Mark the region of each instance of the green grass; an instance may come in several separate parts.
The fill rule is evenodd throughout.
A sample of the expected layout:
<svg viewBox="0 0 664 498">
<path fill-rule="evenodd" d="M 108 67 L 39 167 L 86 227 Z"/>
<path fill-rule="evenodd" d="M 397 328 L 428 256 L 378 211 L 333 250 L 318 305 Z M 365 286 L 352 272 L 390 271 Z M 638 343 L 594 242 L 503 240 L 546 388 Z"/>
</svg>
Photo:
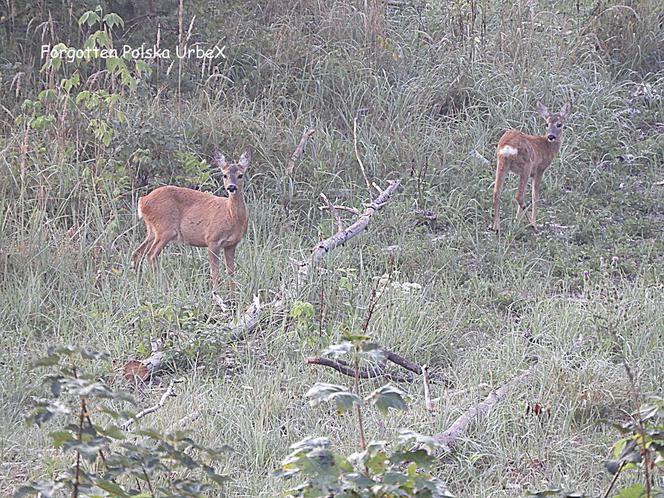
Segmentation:
<svg viewBox="0 0 664 498">
<path fill-rule="evenodd" d="M 430 365 L 437 379 L 432 388 L 439 407 L 435 414 L 426 412 L 420 383 L 400 386 L 414 398 L 410 410 L 385 419 L 366 414 L 367 437 L 385 439 L 403 427 L 427 434 L 442 432 L 456 417 L 539 357 L 535 377 L 474 425 L 438 471 L 457 496 L 512 497 L 553 483 L 598 494 L 610 482 L 600 463 L 617 435 L 611 425 L 635 407 L 620 357 L 632 365 L 642 396 L 661 394 L 664 317 L 661 301 L 663 260 L 662 105 L 661 29 L 653 24 L 655 2 L 644 2 L 635 25 L 619 17 L 620 8 L 598 16 L 587 1 L 578 13 L 572 2 L 536 7 L 487 5 L 488 25 L 480 46 L 453 30 L 470 19 L 470 6 L 458 1 L 449 12 L 439 1 L 419 13 L 413 6 L 389 11 L 382 17 L 372 3 L 301 1 L 297 11 L 276 0 L 262 8 L 231 9 L 200 21 L 200 33 L 226 29 L 231 56 L 225 68 L 235 80 L 160 99 L 134 96 L 125 105 L 128 122 L 117 129 L 117 148 L 93 149 L 82 138 L 62 146 L 49 133 L 30 131 L 24 177 L 20 173 L 22 127 L 8 128 L 0 139 L 0 343 L 0 493 L 10 493 L 27 480 L 53 476 L 70 464 L 70 457 L 49 447 L 48 430 L 22 425 L 31 397 L 44 395 L 39 374 L 29 364 L 50 346 L 73 344 L 109 352 L 114 363 L 99 364 L 99 375 L 121 388 L 118 370 L 125 361 L 146 356 L 150 337 L 168 334 L 176 349 L 163 376 L 185 379 L 163 409 L 144 420 L 162 429 L 188 429 L 208 446 L 228 444 L 236 450 L 227 458 L 228 496 L 277 496 L 286 486 L 271 476 L 292 443 L 308 435 L 327 435 L 348 453 L 358 446 L 354 418 L 336 416 L 332 409 L 308 407 L 302 396 L 314 382 L 351 383 L 335 372 L 303 363 L 348 328 L 357 330 L 364 319 L 374 281 L 386 271 L 390 245 L 399 280 L 422 285 L 412 296 L 391 288 L 380 300 L 368 332 L 373 340 L 418 363 Z M 268 312 L 256 333 L 243 342 L 227 344 L 221 324 L 233 318 L 213 306 L 205 250 L 169 245 L 155 270 L 137 274 L 129 269 L 129 255 L 145 235 L 135 211 L 137 195 L 182 173 L 174 151 L 201 155 L 215 145 L 232 158 L 247 145 L 255 150 L 247 193 L 251 219 L 248 234 L 237 250 L 240 313 L 257 293 L 266 300 L 287 285 L 289 298 L 284 311 Z M 502 234 L 489 232 L 494 149 L 501 132 L 512 126 L 532 133 L 544 129 L 533 108 L 537 97 L 556 110 L 570 98 L 575 104 L 560 154 L 544 176 L 537 234 L 515 218 L 515 177 L 509 176 L 502 194 Z M 404 188 L 373 219 L 368 231 L 327 256 L 321 269 L 295 287 L 293 260 L 305 259 L 316 242 L 336 231 L 332 218 L 317 209 L 321 191 L 359 209 L 368 197 L 353 151 L 353 120 L 361 108 L 357 129 L 358 147 L 370 177 L 379 184 L 400 177 Z M 295 172 L 289 210 L 282 207 L 290 192 L 284 176 L 287 160 L 306 126 L 317 130 Z M 148 189 L 130 190 L 131 154 L 139 147 L 150 149 Z M 295 299 L 313 303 L 316 313 L 312 333 L 299 330 L 287 314 Z M 158 387 L 135 393 L 142 407 L 153 404 L 162 392 Z M 415 209 L 428 209 L 438 214 L 435 227 L 420 224 Z M 605 38 L 608 29 L 621 21 L 634 37 Z M 588 30 L 607 44 L 603 53 L 589 42 Z M 195 410 L 204 415 L 183 427 L 178 422 Z M 535 402 L 545 407 L 540 417 L 525 412 Z M 644 82 L 654 98 L 633 96 Z M 492 162 L 487 166 L 470 155 L 474 149 Z M 382 382 L 366 381 L 361 386 L 366 393 Z M 209 180 L 203 187 L 214 192 L 218 184 Z M 470 29 L 480 37 L 479 21 Z"/>
</svg>

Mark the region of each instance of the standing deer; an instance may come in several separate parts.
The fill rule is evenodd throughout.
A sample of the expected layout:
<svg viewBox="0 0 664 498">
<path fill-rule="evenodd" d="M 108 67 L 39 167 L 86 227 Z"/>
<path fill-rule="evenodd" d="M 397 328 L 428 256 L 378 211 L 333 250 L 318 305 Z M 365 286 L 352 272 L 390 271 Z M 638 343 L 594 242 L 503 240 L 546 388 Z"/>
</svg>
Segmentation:
<svg viewBox="0 0 664 498">
<path fill-rule="evenodd" d="M 493 220 L 492 229 L 496 231 L 500 230 L 500 216 L 499 211 L 500 193 L 506 174 L 511 171 L 519 175 L 519 183 L 516 195 L 516 201 L 518 205 L 518 216 L 525 212 L 524 193 L 529 177 L 533 177 L 532 188 L 532 214 L 529 220 L 532 227 L 536 229 L 536 214 L 542 177 L 545 170 L 549 167 L 561 144 L 564 123 L 572 112 L 572 103 L 565 104 L 559 113 L 552 114 L 539 100 L 537 106 L 538 113 L 547 121 L 547 133 L 542 136 L 528 135 L 516 130 L 510 130 L 504 133 L 499 141 L 497 148 L 497 163 L 495 183 L 493 195 Z"/>
<path fill-rule="evenodd" d="M 132 254 L 132 260 L 135 268 L 146 253 L 149 261 L 153 263 L 164 247 L 172 240 L 196 247 L 207 247 L 213 284 L 217 286 L 219 279 L 219 252 L 223 248 L 230 289 L 234 293 L 235 251 L 236 247 L 246 233 L 248 224 L 248 214 L 243 195 L 243 176 L 251 159 L 251 153 L 248 149 L 240 158 L 237 164 L 229 164 L 223 155 L 217 152 L 214 155 L 214 162 L 223 172 L 223 184 L 230 196 L 220 197 L 196 190 L 174 186 L 163 186 L 140 198 L 138 204 L 138 216 L 144 220 L 147 230 L 147 237 Z"/>
</svg>

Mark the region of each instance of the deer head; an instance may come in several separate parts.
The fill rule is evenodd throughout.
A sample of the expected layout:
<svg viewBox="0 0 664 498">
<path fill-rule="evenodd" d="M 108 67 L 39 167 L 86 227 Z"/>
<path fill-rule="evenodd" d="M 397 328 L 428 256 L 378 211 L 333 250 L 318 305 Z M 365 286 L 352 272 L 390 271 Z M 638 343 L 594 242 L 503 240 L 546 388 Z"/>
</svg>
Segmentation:
<svg viewBox="0 0 664 498">
<path fill-rule="evenodd" d="M 537 103 L 537 109 L 539 113 L 547 122 L 547 128 L 546 137 L 549 142 L 555 142 L 559 140 L 562 135 L 564 124 L 572 111 L 572 104 L 567 102 L 558 113 L 551 113 L 539 100 Z"/>
<path fill-rule="evenodd" d="M 213 158 L 214 163 L 221 169 L 223 176 L 223 182 L 224 188 L 228 191 L 230 196 L 232 196 L 237 192 L 242 190 L 244 182 L 243 177 L 246 170 L 251 160 L 251 151 L 247 150 L 242 155 L 237 163 L 229 164 L 224 155 L 217 151 L 214 153 Z"/>
</svg>

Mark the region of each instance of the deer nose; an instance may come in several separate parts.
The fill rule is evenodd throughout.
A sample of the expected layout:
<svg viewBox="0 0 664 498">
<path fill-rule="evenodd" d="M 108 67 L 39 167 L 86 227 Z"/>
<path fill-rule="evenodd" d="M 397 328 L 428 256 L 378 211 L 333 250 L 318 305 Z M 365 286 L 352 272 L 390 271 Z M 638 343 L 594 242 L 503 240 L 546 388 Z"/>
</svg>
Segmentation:
<svg viewBox="0 0 664 498">
<path fill-rule="evenodd" d="M 554 141 L 556 139 L 555 135 L 551 134 L 549 134 L 547 138 L 548 138 L 549 141 Z"/>
<path fill-rule="evenodd" d="M 230 184 L 227 186 L 227 190 L 231 193 L 234 193 L 237 189 L 236 185 L 234 184 Z"/>
</svg>

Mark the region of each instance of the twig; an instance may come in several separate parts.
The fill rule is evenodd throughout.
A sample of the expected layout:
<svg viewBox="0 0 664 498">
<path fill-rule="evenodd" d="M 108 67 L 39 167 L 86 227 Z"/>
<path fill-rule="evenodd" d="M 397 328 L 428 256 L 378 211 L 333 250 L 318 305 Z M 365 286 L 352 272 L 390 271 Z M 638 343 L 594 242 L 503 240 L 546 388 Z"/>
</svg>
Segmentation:
<svg viewBox="0 0 664 498">
<path fill-rule="evenodd" d="M 448 429 L 441 433 L 434 435 L 433 439 L 448 449 L 451 449 L 459 438 L 467 431 L 471 424 L 478 416 L 486 414 L 492 406 L 504 400 L 510 391 L 527 380 L 532 376 L 536 364 L 532 364 L 528 369 L 504 384 L 496 390 L 491 392 L 483 401 L 472 407 L 456 419 Z"/>
<path fill-rule="evenodd" d="M 434 404 L 431 399 L 429 381 L 428 368 L 425 364 L 421 367 L 422 373 L 422 377 L 424 389 L 425 407 L 429 412 L 434 412 L 436 409 Z"/>
<path fill-rule="evenodd" d="M 337 229 L 338 231 L 342 231 L 344 227 L 336 207 L 332 204 L 324 193 L 321 193 L 320 196 L 323 201 L 326 205 L 326 209 L 328 209 L 336 221 Z M 322 207 L 319 209 L 323 209 Z"/>
<path fill-rule="evenodd" d="M 309 261 L 299 262 L 300 274 L 308 274 L 309 268 L 318 264 L 328 252 L 341 245 L 357 235 L 367 227 L 371 220 L 372 215 L 385 204 L 400 185 L 400 180 L 390 181 L 387 188 L 377 197 L 372 201 L 353 224 L 322 241 L 315 247 Z"/>
<path fill-rule="evenodd" d="M 371 185 L 369 181 L 361 158 L 359 154 L 358 148 L 357 131 L 357 115 L 353 121 L 353 128 L 354 150 L 355 156 L 357 161 L 359 165 L 364 179 L 366 184 L 369 195 L 372 195 L 371 190 Z"/>
<path fill-rule="evenodd" d="M 294 173 L 295 167 L 297 162 L 301 156 L 305 148 L 308 141 L 315 132 L 315 128 L 309 128 L 304 131 L 300 140 L 296 148 L 292 154 L 288 162 L 286 172 L 289 177 Z"/>
<path fill-rule="evenodd" d="M 620 475 L 624 466 L 625 466 L 626 462 L 624 461 L 622 462 L 621 462 L 620 466 L 614 475 L 606 491 L 602 496 L 602 498 L 608 498 Z"/>
<path fill-rule="evenodd" d="M 176 383 L 183 382 L 177 379 L 172 379 L 169 385 L 166 390 L 162 395 L 158 403 L 137 413 L 134 417 L 130 419 L 125 422 L 121 425 L 122 430 L 126 430 L 135 422 L 143 418 L 148 415 L 157 411 L 163 407 L 166 401 L 169 397 L 174 395 L 174 388 Z"/>
<path fill-rule="evenodd" d="M 351 213 L 357 216 L 358 216 L 362 213 L 357 209 L 352 207 L 350 207 L 339 205 L 334 205 L 332 206 L 320 206 L 319 209 L 324 210 L 333 208 L 338 211 L 346 211 Z"/>
</svg>

